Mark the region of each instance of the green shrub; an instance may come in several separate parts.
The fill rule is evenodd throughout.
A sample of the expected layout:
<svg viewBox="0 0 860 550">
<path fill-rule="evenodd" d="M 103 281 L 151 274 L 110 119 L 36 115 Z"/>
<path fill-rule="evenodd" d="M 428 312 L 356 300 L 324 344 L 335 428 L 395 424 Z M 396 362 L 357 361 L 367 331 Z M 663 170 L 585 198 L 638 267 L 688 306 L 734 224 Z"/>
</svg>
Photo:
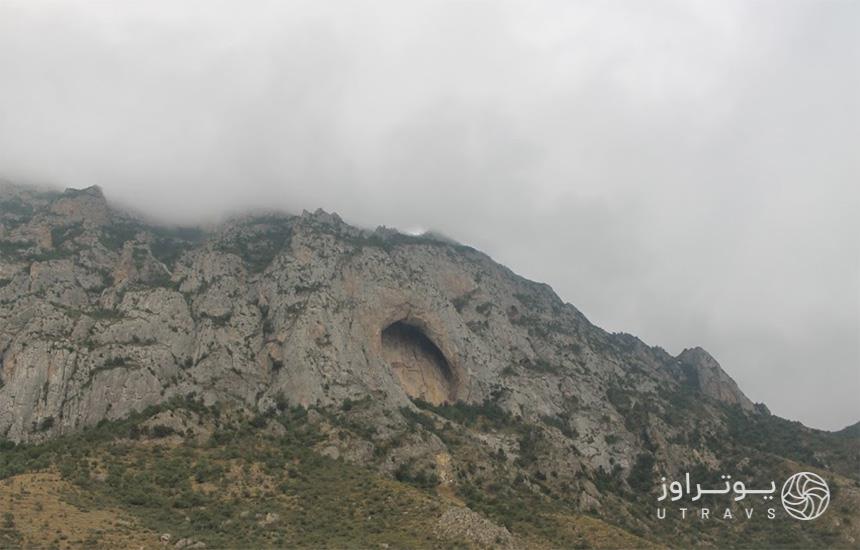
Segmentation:
<svg viewBox="0 0 860 550">
<path fill-rule="evenodd" d="M 627 478 L 628 483 L 633 490 L 641 494 L 651 492 L 655 486 L 654 472 L 655 458 L 653 454 L 645 452 L 638 455 L 636 461 L 630 471 Z"/>
<path fill-rule="evenodd" d="M 449 420 L 468 426 L 474 426 L 480 424 L 497 429 L 512 426 L 515 422 L 511 414 L 503 409 L 494 400 L 486 400 L 480 404 L 472 404 L 461 402 L 450 404 L 434 405 L 420 399 L 413 399 L 413 403 L 419 408 L 431 411 Z"/>
</svg>

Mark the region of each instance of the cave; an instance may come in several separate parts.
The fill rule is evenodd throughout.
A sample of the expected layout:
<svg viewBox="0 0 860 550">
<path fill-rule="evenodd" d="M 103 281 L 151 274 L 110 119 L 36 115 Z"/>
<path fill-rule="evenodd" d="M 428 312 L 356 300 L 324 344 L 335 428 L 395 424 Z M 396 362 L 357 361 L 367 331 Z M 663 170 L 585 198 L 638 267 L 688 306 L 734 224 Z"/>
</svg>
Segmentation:
<svg viewBox="0 0 860 550">
<path fill-rule="evenodd" d="M 454 372 L 444 354 L 420 328 L 398 320 L 382 331 L 382 347 L 384 358 L 389 364 L 404 390 L 410 397 L 420 399 L 435 405 L 455 401 L 455 377 Z"/>
</svg>

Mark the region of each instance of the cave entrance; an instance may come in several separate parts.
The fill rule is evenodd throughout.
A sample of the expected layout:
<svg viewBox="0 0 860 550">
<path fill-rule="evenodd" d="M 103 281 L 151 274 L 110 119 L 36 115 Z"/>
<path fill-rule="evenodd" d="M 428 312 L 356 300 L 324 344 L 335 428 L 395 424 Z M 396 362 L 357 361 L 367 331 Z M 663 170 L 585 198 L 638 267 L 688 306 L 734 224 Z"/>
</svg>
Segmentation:
<svg viewBox="0 0 860 550">
<path fill-rule="evenodd" d="M 454 401 L 455 378 L 453 370 L 442 352 L 426 335 L 421 329 L 398 320 L 382 331 L 382 349 L 385 360 L 389 363 L 403 388 L 410 397 L 418 398 L 435 405 Z"/>
</svg>

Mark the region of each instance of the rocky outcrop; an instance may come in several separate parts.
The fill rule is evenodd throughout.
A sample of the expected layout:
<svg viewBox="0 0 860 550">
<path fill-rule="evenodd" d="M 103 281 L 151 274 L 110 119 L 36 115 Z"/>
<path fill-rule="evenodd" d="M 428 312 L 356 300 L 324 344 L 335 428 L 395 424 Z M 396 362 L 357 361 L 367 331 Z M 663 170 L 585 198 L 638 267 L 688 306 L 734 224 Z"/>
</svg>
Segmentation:
<svg viewBox="0 0 860 550">
<path fill-rule="evenodd" d="M 482 548 L 517 548 L 510 533 L 505 527 L 499 526 L 467 508 L 461 507 L 451 507 L 442 514 L 437 523 L 437 535 L 444 540 L 460 542 L 464 541 Z"/>
<path fill-rule="evenodd" d="M 109 206 L 98 189 L 52 193 L 5 185 L 0 196 L 0 436 L 17 441 L 39 440 L 73 431 L 172 399 L 193 396 L 208 404 L 228 402 L 255 412 L 270 410 L 282 402 L 325 409 L 360 400 L 371 400 L 362 422 L 373 427 L 376 452 L 390 458 L 383 468 L 392 468 L 425 452 L 444 453 L 446 445 L 434 435 L 395 447 L 385 441 L 418 399 L 431 405 L 467 403 L 537 426 L 550 458 L 575 473 L 585 468 L 628 471 L 645 448 L 679 460 L 692 452 L 676 442 L 687 427 L 673 422 L 674 397 L 694 390 L 705 396 L 700 406 L 721 402 L 752 410 L 751 404 L 714 360 L 702 350 L 686 350 L 677 359 L 628 335 L 610 334 L 591 324 L 574 306 L 562 302 L 548 286 L 523 279 L 476 250 L 433 235 L 413 237 L 389 229 L 361 230 L 323 211 L 299 215 L 269 214 L 238 218 L 210 231 L 151 226 Z M 486 434 L 482 444 L 515 457 L 524 452 L 504 436 Z M 713 415 L 701 414 L 704 427 Z"/>
<path fill-rule="evenodd" d="M 681 374 L 687 383 L 709 397 L 730 404 L 739 406 L 748 411 L 754 411 L 754 405 L 743 393 L 732 378 L 725 372 L 714 358 L 700 347 L 685 349 L 677 358 Z"/>
</svg>

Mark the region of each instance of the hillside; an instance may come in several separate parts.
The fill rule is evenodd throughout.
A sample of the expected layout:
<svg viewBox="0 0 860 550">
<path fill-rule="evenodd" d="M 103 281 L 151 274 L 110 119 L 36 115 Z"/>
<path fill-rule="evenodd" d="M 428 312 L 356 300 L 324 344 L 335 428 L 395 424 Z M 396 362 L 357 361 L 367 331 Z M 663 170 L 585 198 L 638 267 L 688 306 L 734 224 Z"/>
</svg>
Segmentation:
<svg viewBox="0 0 860 550">
<path fill-rule="evenodd" d="M 326 212 L 245 216 L 210 229 L 160 227 L 111 207 L 98 188 L 49 192 L 7 184 L 0 188 L 0 489 L 1 541 L 8 545 L 160 545 L 166 532 L 172 546 L 349 546 L 626 547 L 710 545 L 724 546 L 856 547 L 860 520 L 860 437 L 853 431 L 826 433 L 772 416 L 764 405 L 752 403 L 711 355 L 697 347 L 673 356 L 630 335 L 606 333 L 546 286 L 521 278 L 477 250 L 431 235 L 412 237 L 384 228 L 361 230 Z M 805 470 L 826 478 L 832 498 L 825 516 L 805 523 L 791 518 L 779 504 L 760 504 L 753 519 L 656 518 L 662 477 L 679 480 L 688 472 L 705 486 L 718 485 L 725 473 L 759 487 Z M 731 509 L 740 517 L 749 503 L 706 496 L 710 509 Z"/>
</svg>

